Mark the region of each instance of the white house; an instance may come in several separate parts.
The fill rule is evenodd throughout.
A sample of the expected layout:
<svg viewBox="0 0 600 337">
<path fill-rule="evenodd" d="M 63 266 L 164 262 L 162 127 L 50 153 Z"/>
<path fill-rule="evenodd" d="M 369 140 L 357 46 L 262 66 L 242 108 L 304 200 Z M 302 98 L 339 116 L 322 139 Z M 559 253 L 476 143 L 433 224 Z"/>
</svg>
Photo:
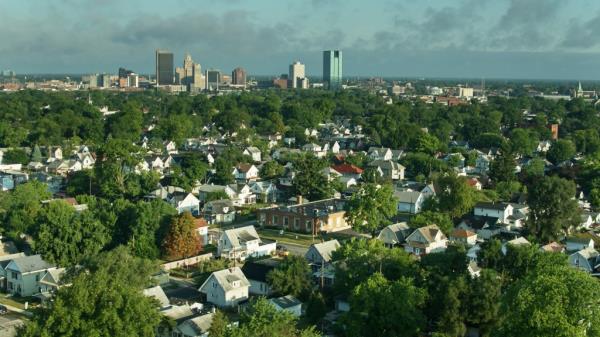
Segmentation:
<svg viewBox="0 0 600 337">
<path fill-rule="evenodd" d="M 261 152 L 257 147 L 251 146 L 244 149 L 243 154 L 251 157 L 253 162 L 261 162 Z"/>
<path fill-rule="evenodd" d="M 253 225 L 243 227 L 225 230 L 221 235 L 218 244 L 217 256 L 233 259 L 239 259 L 243 260 L 249 256 L 260 256 L 271 255 L 276 250 L 276 244 L 274 243 L 263 244 Z"/>
<path fill-rule="evenodd" d="M 600 266 L 599 255 L 598 251 L 593 248 L 589 247 L 578 251 L 570 255 L 568 259 L 570 265 L 584 270 L 591 273 L 595 271 Z"/>
<path fill-rule="evenodd" d="M 274 292 L 267 279 L 267 275 L 273 270 L 274 270 L 279 262 L 273 259 L 264 259 L 266 260 L 250 261 L 245 262 L 242 268 L 242 271 L 250 283 L 249 293 L 255 295 L 270 296 Z"/>
<path fill-rule="evenodd" d="M 7 292 L 24 297 L 30 296 L 42 292 L 39 282 L 48 270 L 57 268 L 55 266 L 43 260 L 40 255 L 34 255 L 16 258 L 10 261 L 5 268 L 6 282 Z"/>
<path fill-rule="evenodd" d="M 231 307 L 235 306 L 241 302 L 247 300 L 249 296 L 249 290 L 250 284 L 239 267 L 230 268 L 218 271 L 212 273 L 199 289 L 200 292 L 206 295 L 206 300 L 211 303 L 219 307 Z"/>
<path fill-rule="evenodd" d="M 384 160 L 382 161 L 392 160 L 393 156 L 392 150 L 390 148 L 378 147 L 370 147 L 368 150 L 368 155 L 371 159 L 376 160 Z"/>
<path fill-rule="evenodd" d="M 509 218 L 513 213 L 513 205 L 506 203 L 498 203 L 480 202 L 475 205 L 473 215 L 478 216 L 491 217 L 498 218 L 500 222 L 505 223 L 509 223 Z"/>
<path fill-rule="evenodd" d="M 480 154 L 476 159 L 475 167 L 475 171 L 480 174 L 484 174 L 488 172 L 489 171 L 489 167 L 492 160 L 491 156 L 483 154 Z"/>
<path fill-rule="evenodd" d="M 431 253 L 444 251 L 447 247 L 448 239 L 439 228 L 437 225 L 431 225 L 423 227 L 417 229 L 406 238 L 405 249 L 408 252 L 419 256 Z"/>
<path fill-rule="evenodd" d="M 214 316 L 214 312 L 210 312 L 205 314 L 197 316 L 193 316 L 182 321 L 173 328 L 172 335 L 174 337 L 209 337 L 209 330 L 212 324 Z"/>
<path fill-rule="evenodd" d="M 506 255 L 508 251 L 509 246 L 515 247 L 522 246 L 528 246 L 532 244 L 529 241 L 523 237 L 519 237 L 512 240 L 506 242 L 502 245 L 501 250 L 504 255 Z"/>
<path fill-rule="evenodd" d="M 232 175 L 233 174 L 236 180 L 246 182 L 257 180 L 259 176 L 259 170 L 255 165 L 249 164 L 241 164 L 234 168 Z"/>
<path fill-rule="evenodd" d="M 477 235 L 476 233 L 471 231 L 458 228 L 457 228 L 453 230 L 453 231 L 450 235 L 450 241 L 463 244 L 464 245 L 470 246 L 474 246 L 476 244 L 477 240 Z"/>
<path fill-rule="evenodd" d="M 177 193 L 169 197 L 167 201 L 174 207 L 176 208 L 179 214 L 188 211 L 194 215 L 199 214 L 199 205 L 200 201 L 191 193 L 183 194 L 185 193 Z"/>
<path fill-rule="evenodd" d="M 398 212 L 405 213 L 416 214 L 420 212 L 422 208 L 424 202 L 426 198 L 421 192 L 413 191 L 394 191 L 394 197 L 398 200 L 397 208 Z"/>
<path fill-rule="evenodd" d="M 323 263 L 328 263 L 331 261 L 332 253 L 340 247 L 340 243 L 335 239 L 311 245 L 305 255 L 306 260 L 310 263 L 317 265 L 321 265 Z"/>
<path fill-rule="evenodd" d="M 273 298 L 269 299 L 269 302 L 274 306 L 276 310 L 281 311 L 287 311 L 291 313 L 294 317 L 300 317 L 302 313 L 302 302 L 290 295 L 282 296 L 283 297 Z"/>
</svg>

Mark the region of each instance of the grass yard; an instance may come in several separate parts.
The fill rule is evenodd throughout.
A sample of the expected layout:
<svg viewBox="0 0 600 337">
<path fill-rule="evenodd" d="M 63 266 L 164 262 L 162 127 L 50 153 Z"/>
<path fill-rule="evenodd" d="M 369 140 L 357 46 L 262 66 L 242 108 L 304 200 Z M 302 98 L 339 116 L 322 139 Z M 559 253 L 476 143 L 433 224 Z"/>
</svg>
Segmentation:
<svg viewBox="0 0 600 337">
<path fill-rule="evenodd" d="M 280 234 L 280 230 L 274 229 L 269 229 L 257 228 L 257 231 L 261 238 L 272 240 L 275 240 L 280 243 L 286 243 L 300 245 L 309 247 L 313 243 L 317 243 L 321 241 L 320 235 L 315 235 L 314 242 L 312 235 L 298 233 L 292 232 L 285 232 L 282 234 Z"/>
</svg>

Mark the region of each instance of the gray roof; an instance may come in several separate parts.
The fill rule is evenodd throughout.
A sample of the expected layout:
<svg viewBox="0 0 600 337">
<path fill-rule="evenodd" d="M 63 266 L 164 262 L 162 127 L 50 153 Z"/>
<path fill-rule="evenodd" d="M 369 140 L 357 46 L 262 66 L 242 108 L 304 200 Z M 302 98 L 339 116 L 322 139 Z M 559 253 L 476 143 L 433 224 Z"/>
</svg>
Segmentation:
<svg viewBox="0 0 600 337">
<path fill-rule="evenodd" d="M 207 185 L 201 185 L 197 187 L 198 192 L 212 193 L 216 192 L 223 191 L 225 190 L 226 186 L 222 185 L 211 185 L 205 184 Z"/>
<path fill-rule="evenodd" d="M 394 196 L 399 202 L 406 203 L 411 203 L 411 204 L 416 202 L 422 194 L 421 192 L 413 191 L 396 191 L 394 192 Z"/>
<path fill-rule="evenodd" d="M 324 261 L 324 262 L 328 262 L 331 260 L 332 254 L 332 253 L 340 247 L 340 243 L 335 239 L 317 244 L 313 244 L 311 248 L 313 248 L 317 251 Z"/>
<path fill-rule="evenodd" d="M 273 303 L 279 307 L 279 308 L 284 309 L 290 308 L 302 304 L 299 300 L 294 297 L 290 295 L 270 299 L 269 301 Z"/>
<path fill-rule="evenodd" d="M 210 328 L 212 324 L 214 313 L 210 313 L 203 315 L 192 318 L 186 320 L 176 328 L 186 336 L 198 336 L 202 335 L 207 332 Z"/>
<path fill-rule="evenodd" d="M 17 258 L 12 261 L 16 266 L 18 270 L 22 273 L 26 273 L 36 271 L 46 270 L 47 269 L 54 268 L 55 266 L 47 262 L 42 259 L 41 255 L 35 255 L 31 256 L 28 256 Z"/>
<path fill-rule="evenodd" d="M 143 294 L 148 297 L 151 297 L 155 299 L 160 303 L 160 308 L 169 306 L 170 302 L 163 290 L 161 286 L 156 286 L 154 287 L 148 288 L 143 290 Z"/>
<path fill-rule="evenodd" d="M 219 271 L 213 272 L 209 278 L 204 282 L 200 288 L 200 292 L 207 283 L 214 277 L 217 283 L 222 287 L 225 292 L 238 288 L 243 287 L 249 287 L 250 283 L 249 282 L 239 267 L 231 267 L 233 268 L 224 269 Z M 237 287 L 232 284 L 236 281 L 238 281 L 241 283 Z"/>
<path fill-rule="evenodd" d="M 241 246 L 241 243 L 256 240 L 261 240 L 253 225 L 237 228 L 225 230 L 224 235 L 228 238 L 231 243 L 232 247 L 237 247 Z"/>
</svg>

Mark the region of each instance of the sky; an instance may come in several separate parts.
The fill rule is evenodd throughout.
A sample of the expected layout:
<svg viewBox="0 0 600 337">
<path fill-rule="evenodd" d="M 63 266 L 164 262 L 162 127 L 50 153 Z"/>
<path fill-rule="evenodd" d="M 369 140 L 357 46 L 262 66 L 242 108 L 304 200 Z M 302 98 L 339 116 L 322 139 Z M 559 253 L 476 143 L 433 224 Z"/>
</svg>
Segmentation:
<svg viewBox="0 0 600 337">
<path fill-rule="evenodd" d="M 298 60 L 306 64 L 307 74 L 319 76 L 322 71 L 322 49 L 339 49 L 343 51 L 344 77 L 362 76 L 452 78 L 600 79 L 600 1 L 594 0 L 281 0 L 0 0 L 0 69 L 11 69 L 19 73 L 116 73 L 119 66 L 141 73 L 153 73 L 155 48 L 167 49 L 173 52 L 178 67 L 187 51 L 204 69 L 214 68 L 227 72 L 240 65 L 253 75 L 272 75 L 286 73 L 291 62 Z"/>
</svg>

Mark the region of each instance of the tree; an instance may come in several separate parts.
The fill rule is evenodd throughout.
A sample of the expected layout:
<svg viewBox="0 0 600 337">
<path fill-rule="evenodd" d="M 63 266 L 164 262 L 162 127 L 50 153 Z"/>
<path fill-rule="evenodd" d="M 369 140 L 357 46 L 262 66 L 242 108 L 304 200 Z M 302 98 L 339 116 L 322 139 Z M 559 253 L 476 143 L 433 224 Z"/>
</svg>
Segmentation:
<svg viewBox="0 0 600 337">
<path fill-rule="evenodd" d="M 202 250 L 202 242 L 196 230 L 193 216 L 189 212 L 185 212 L 173 218 L 163 244 L 164 255 L 170 259 L 174 260 L 193 256 Z"/>
<path fill-rule="evenodd" d="M 568 140 L 561 139 L 554 142 L 551 147 L 546 156 L 549 161 L 556 165 L 565 161 L 572 159 L 576 153 L 576 148 L 572 141 Z"/>
<path fill-rule="evenodd" d="M 215 160 L 215 172 L 214 179 L 215 177 L 215 182 L 219 184 L 226 185 L 234 182 L 234 177 L 233 173 L 234 165 L 233 163 L 223 158 L 220 157 Z"/>
<path fill-rule="evenodd" d="M 35 180 L 22 184 L 17 185 L 11 193 L 5 192 L 0 194 L 0 208 L 2 215 L 4 225 L 4 229 L 10 237 L 17 238 L 23 233 L 30 234 L 34 234 L 37 229 L 37 218 L 42 209 L 42 201 L 51 198 L 51 194 L 48 190 L 48 185 Z"/>
<path fill-rule="evenodd" d="M 516 153 L 521 155 L 530 156 L 536 148 L 538 140 L 531 132 L 525 129 L 516 128 L 511 131 L 510 142 L 510 147 L 512 152 Z"/>
<path fill-rule="evenodd" d="M 460 177 L 452 173 L 451 174 L 447 174 L 439 178 L 437 184 L 439 187 L 439 194 L 437 192 L 438 206 L 441 211 L 446 212 L 453 218 L 457 218 L 471 211 L 475 203 L 475 190 L 468 185 L 465 177 Z"/>
<path fill-rule="evenodd" d="M 5 152 L 2 158 L 3 163 L 8 164 L 19 164 L 26 165 L 28 164 L 30 159 L 26 152 L 21 149 L 18 148 L 14 149 L 10 149 Z"/>
<path fill-rule="evenodd" d="M 33 149 L 31 155 L 31 161 L 34 162 L 41 162 L 42 160 L 42 156 L 41 152 L 40 147 L 36 144 Z"/>
<path fill-rule="evenodd" d="M 404 277 L 394 281 L 389 281 L 380 273 L 376 273 L 353 289 L 350 299 L 350 310 L 343 319 L 347 327 L 348 336 L 419 336 L 423 331 L 426 322 L 425 317 L 421 311 L 425 304 L 426 292 L 414 285 L 412 280 Z"/>
<path fill-rule="evenodd" d="M 297 195 L 301 195 L 311 200 L 318 200 L 329 197 L 333 194 L 333 190 L 326 176 L 321 172 L 328 164 L 311 154 L 307 154 L 302 156 L 293 162 L 293 167 L 296 173 L 292 183 L 294 191 Z"/>
<path fill-rule="evenodd" d="M 247 310 L 242 313 L 240 320 L 240 326 L 237 328 L 232 328 L 228 336 L 235 337 L 242 337 L 246 336 L 257 337 L 269 337 L 273 336 L 290 337 L 314 337 L 321 336 L 314 329 L 314 327 L 309 327 L 305 329 L 299 329 L 296 327 L 297 319 L 287 310 L 278 311 L 266 298 L 262 297 L 252 303 Z"/>
<path fill-rule="evenodd" d="M 289 255 L 273 270 L 267 274 L 267 280 L 274 291 L 282 295 L 291 295 L 295 297 L 306 297 L 311 287 L 311 270 L 305 259 L 301 256 Z"/>
<path fill-rule="evenodd" d="M 516 180 L 515 172 L 516 162 L 512 153 L 502 151 L 502 153 L 493 160 L 490 166 L 489 175 L 491 179 L 495 182 L 508 182 Z"/>
<path fill-rule="evenodd" d="M 267 162 L 263 164 L 260 170 L 259 176 L 263 179 L 271 179 L 279 177 L 284 173 L 285 169 L 284 167 L 275 161 L 267 161 Z"/>
<path fill-rule="evenodd" d="M 544 175 L 545 171 L 545 161 L 541 159 L 537 158 L 534 158 L 529 161 L 523 168 L 523 173 L 528 177 L 540 177 Z"/>
<path fill-rule="evenodd" d="M 364 240 L 353 239 L 341 245 L 333 254 L 333 260 L 342 262 L 335 264 L 335 280 L 334 287 L 337 293 L 346 294 L 359 284 L 363 282 L 376 272 L 380 272 L 389 280 L 396 280 L 402 277 L 414 277 L 418 272 L 415 260 L 403 249 L 396 247 L 390 249 L 385 247 L 381 241 L 376 239 Z"/>
<path fill-rule="evenodd" d="M 530 207 L 530 212 L 528 220 L 528 226 L 531 232 L 539 237 L 542 241 L 547 241 L 559 238 L 561 234 L 567 232 L 580 221 L 576 200 L 573 199 L 575 195 L 575 184 L 571 181 L 553 176 L 551 177 L 543 177 L 538 181 L 531 184 L 528 189 L 528 203 Z"/>
<path fill-rule="evenodd" d="M 504 337 L 512 336 L 535 337 L 600 336 L 600 304 L 598 300 L 600 296 L 600 283 L 588 274 L 571 266 L 560 266 L 531 271 L 525 278 L 518 281 L 511 286 L 502 301 L 502 316 L 499 327 L 493 336 Z"/>
<path fill-rule="evenodd" d="M 306 305 L 306 317 L 308 321 L 312 324 L 317 324 L 321 322 L 324 318 L 328 311 L 326 303 L 322 293 L 318 291 L 313 291 L 310 296 Z"/>
<path fill-rule="evenodd" d="M 208 335 L 212 337 L 226 337 L 229 332 L 228 324 L 230 324 L 227 317 L 221 310 L 217 310 L 214 314 L 211 323 L 210 327 L 208 331 Z"/>
<path fill-rule="evenodd" d="M 410 220 L 409 225 L 412 228 L 419 228 L 433 224 L 435 224 L 441 229 L 444 234 L 448 235 L 453 231 L 454 227 L 452 220 L 448 214 L 432 211 L 424 211 L 416 215 Z"/>
<path fill-rule="evenodd" d="M 479 328 L 482 337 L 488 337 L 495 328 L 498 319 L 501 296 L 501 289 L 502 283 L 499 277 L 495 271 L 488 269 L 482 269 L 479 277 L 470 278 L 468 282 L 468 289 L 466 305 L 467 312 L 465 316 L 467 322 Z"/>
<path fill-rule="evenodd" d="M 60 288 L 51 303 L 38 309 L 32 319 L 19 334 L 20 337 L 34 337 L 41 336 L 54 337 L 107 336 L 121 337 L 138 336 L 153 336 L 161 319 L 156 300 L 142 294 L 142 290 L 151 284 L 150 275 L 158 269 L 147 260 L 133 258 L 125 248 L 121 247 L 113 251 L 102 254 L 85 263 L 84 267 L 77 269 L 70 286 Z"/>
<path fill-rule="evenodd" d="M 520 192 L 522 187 L 518 181 L 501 181 L 496 183 L 495 189 L 500 199 L 506 201 L 510 201 L 515 194 Z"/>
<path fill-rule="evenodd" d="M 58 265 L 66 267 L 75 265 L 80 262 L 86 257 L 93 256 L 100 252 L 110 240 L 109 234 L 107 228 L 95 218 L 91 212 L 85 211 L 78 214 L 72 206 L 60 200 L 50 202 L 42 212 L 38 221 L 40 227 L 35 236 L 35 240 L 34 247 L 36 252 L 42 254 L 45 259 Z"/>
<path fill-rule="evenodd" d="M 379 229 L 390 223 L 389 219 L 396 214 L 397 206 L 397 202 L 393 195 L 392 189 L 390 185 L 383 185 L 367 184 L 362 185 L 360 189 L 352 195 L 345 205 L 346 211 L 345 217 L 350 225 L 357 230 L 367 231 L 373 234 Z"/>
</svg>

